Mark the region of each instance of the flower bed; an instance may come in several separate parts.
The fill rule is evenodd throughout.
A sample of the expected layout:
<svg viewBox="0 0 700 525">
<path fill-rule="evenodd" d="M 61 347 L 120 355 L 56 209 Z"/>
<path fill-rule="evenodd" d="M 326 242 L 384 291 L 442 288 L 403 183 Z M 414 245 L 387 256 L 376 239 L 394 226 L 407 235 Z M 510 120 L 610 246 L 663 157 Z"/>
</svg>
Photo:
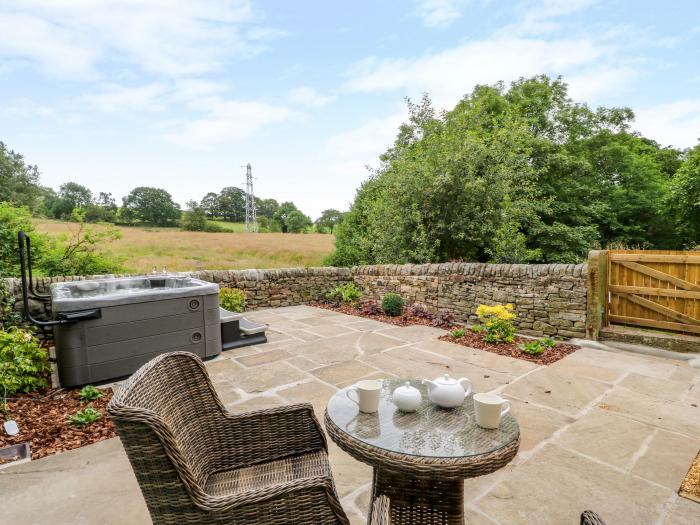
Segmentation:
<svg viewBox="0 0 700 525">
<path fill-rule="evenodd" d="M 576 351 L 579 347 L 563 342 L 552 342 L 553 346 L 549 347 L 543 347 L 541 353 L 531 354 L 524 351 L 521 346 L 537 340 L 516 335 L 513 328 L 509 337 L 499 342 L 490 342 L 486 340 L 486 333 L 483 329 L 477 332 L 471 330 L 467 327 L 455 323 L 452 315 L 448 313 L 437 317 L 429 313 L 425 309 L 413 305 L 404 309 L 400 316 L 389 316 L 382 313 L 379 309 L 363 307 L 362 303 L 357 303 L 334 301 L 310 303 L 313 306 L 346 314 L 370 319 L 399 326 L 421 325 L 432 326 L 449 330 L 455 330 L 464 334 L 457 337 L 451 334 L 444 335 L 438 338 L 445 341 L 483 350 L 505 356 L 524 360 L 543 365 L 551 364 Z M 497 328 L 503 328 L 503 320 L 508 321 L 511 315 L 512 306 L 508 305 L 500 307 L 486 307 L 485 310 L 494 310 L 504 318 L 497 324 Z"/>
<path fill-rule="evenodd" d="M 514 342 L 508 343 L 489 343 L 485 341 L 482 333 L 474 333 L 467 329 L 462 337 L 454 337 L 451 335 L 445 335 L 438 338 L 441 340 L 483 350 L 505 356 L 524 360 L 543 365 L 551 364 L 576 351 L 579 347 L 561 342 L 557 342 L 554 347 L 548 348 L 541 353 L 534 355 L 528 354 L 522 351 L 519 345 L 528 343 L 534 340 L 520 336 L 515 336 Z"/>
<path fill-rule="evenodd" d="M 410 309 L 405 309 L 403 313 L 399 316 L 388 316 L 382 313 L 371 314 L 365 312 L 360 308 L 347 303 L 342 303 L 338 304 L 323 302 L 315 302 L 309 304 L 312 306 L 342 313 L 370 319 L 399 326 L 421 325 L 432 326 L 445 329 L 450 329 L 458 325 L 452 323 L 444 322 L 439 319 L 414 315 Z"/>
<path fill-rule="evenodd" d="M 43 392 L 18 396 L 7 401 L 8 409 L 7 419 L 15 419 L 21 432 L 14 436 L 8 436 L 0 429 L 0 448 L 29 441 L 33 460 L 83 446 L 116 436 L 116 430 L 106 411 L 106 406 L 112 396 L 111 388 L 102 390 L 103 396 L 91 401 L 79 400 L 78 395 L 81 389 L 56 389 Z M 86 407 L 90 407 L 101 412 L 101 418 L 93 423 L 81 426 L 70 423 L 69 418 Z"/>
</svg>

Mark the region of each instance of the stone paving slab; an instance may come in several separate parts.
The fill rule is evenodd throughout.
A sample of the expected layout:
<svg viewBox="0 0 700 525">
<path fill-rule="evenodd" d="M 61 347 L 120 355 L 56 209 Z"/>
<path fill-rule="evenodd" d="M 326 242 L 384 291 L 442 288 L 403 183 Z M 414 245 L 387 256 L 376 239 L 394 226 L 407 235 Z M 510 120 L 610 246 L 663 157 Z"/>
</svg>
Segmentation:
<svg viewBox="0 0 700 525">
<path fill-rule="evenodd" d="M 548 445 L 514 469 L 508 479 L 500 483 L 477 503 L 478 507 L 501 523 L 515 524 L 534 523 L 541 525 L 555 525 L 578 524 L 581 511 L 588 509 L 596 510 L 610 525 L 637 525 L 654 523 L 664 514 L 665 505 L 674 493 L 668 489 L 626 474 L 604 464 L 552 445 Z"/>
<path fill-rule="evenodd" d="M 504 393 L 518 399 L 550 408 L 571 416 L 575 416 L 607 391 L 609 387 L 599 382 L 583 377 L 578 377 L 555 370 L 549 367 L 545 367 L 532 372 L 513 384 L 504 389 Z"/>
<path fill-rule="evenodd" d="M 567 426 L 558 439 L 558 444 L 563 447 L 620 468 L 630 468 L 636 459 L 637 452 L 652 438 L 656 431 L 654 427 L 619 416 L 603 410 L 598 409 L 592 411 L 586 416 Z"/>
<path fill-rule="evenodd" d="M 434 378 L 445 373 L 471 379 L 477 391 L 497 391 L 510 400 L 521 427 L 521 449 L 512 463 L 493 474 L 464 481 L 467 522 L 479 525 L 577 524 L 580 512 L 588 507 L 600 513 L 608 524 L 696 525 L 700 504 L 678 497 L 675 492 L 700 444 L 700 372 L 683 362 L 622 352 L 583 349 L 547 367 L 437 340 L 446 331 L 426 326 L 400 327 L 307 306 L 299 306 L 246 313 L 249 319 L 270 324 L 268 343 L 229 351 L 206 364 L 218 393 L 229 411 L 238 413 L 309 401 L 320 419 L 330 395 L 362 378 Z M 0 504 L 3 522 L 21 525 L 148 524 L 150 520 L 139 489 L 118 437 L 101 443 L 0 471 Z M 329 442 L 330 460 L 341 500 L 353 525 L 365 524 L 372 470 Z"/>
</svg>

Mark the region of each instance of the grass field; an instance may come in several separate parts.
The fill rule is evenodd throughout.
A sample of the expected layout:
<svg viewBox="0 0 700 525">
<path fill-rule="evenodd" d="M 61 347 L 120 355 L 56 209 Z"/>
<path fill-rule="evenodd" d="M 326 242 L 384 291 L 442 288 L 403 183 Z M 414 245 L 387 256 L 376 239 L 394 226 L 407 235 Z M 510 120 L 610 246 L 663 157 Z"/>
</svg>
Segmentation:
<svg viewBox="0 0 700 525">
<path fill-rule="evenodd" d="M 188 232 L 173 228 L 117 227 L 122 233 L 121 239 L 111 242 L 107 250 L 120 259 L 128 272 L 149 272 L 155 264 L 160 272 L 164 265 L 171 271 L 188 271 L 206 269 L 238 269 L 303 267 L 321 265 L 323 257 L 333 250 L 334 236 L 326 234 L 296 234 L 266 233 L 250 234 L 235 232 L 218 233 Z M 53 235 L 64 234 L 78 228 L 76 223 L 56 221 L 42 221 L 36 223 L 39 230 Z M 232 228 L 239 226 L 231 224 Z"/>
</svg>

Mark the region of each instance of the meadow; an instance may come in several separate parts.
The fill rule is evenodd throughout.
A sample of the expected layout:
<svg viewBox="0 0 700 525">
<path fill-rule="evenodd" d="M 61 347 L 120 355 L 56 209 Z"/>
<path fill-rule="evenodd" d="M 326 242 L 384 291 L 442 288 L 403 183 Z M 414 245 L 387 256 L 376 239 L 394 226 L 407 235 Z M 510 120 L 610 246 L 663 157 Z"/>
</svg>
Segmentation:
<svg viewBox="0 0 700 525">
<path fill-rule="evenodd" d="M 327 234 L 293 234 L 271 233 L 245 234 L 243 225 L 227 223 L 231 228 L 231 232 L 214 233 L 182 231 L 176 228 L 136 227 L 117 227 L 122 235 L 120 239 L 110 242 L 106 250 L 119 259 L 127 271 L 135 273 L 150 272 L 154 264 L 160 271 L 165 265 L 169 271 L 190 271 L 206 269 L 227 269 L 280 268 L 320 266 L 324 257 L 334 249 L 334 236 Z M 79 227 L 76 223 L 44 220 L 37 222 L 37 230 L 53 235 L 65 235 Z M 94 229 L 103 227 L 93 224 Z"/>
</svg>

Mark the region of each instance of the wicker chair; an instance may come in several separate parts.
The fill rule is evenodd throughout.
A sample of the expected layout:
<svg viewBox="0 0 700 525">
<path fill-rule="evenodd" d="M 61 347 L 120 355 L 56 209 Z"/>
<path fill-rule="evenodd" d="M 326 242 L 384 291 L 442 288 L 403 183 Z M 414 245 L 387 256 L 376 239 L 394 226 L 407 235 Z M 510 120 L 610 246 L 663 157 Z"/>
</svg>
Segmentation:
<svg viewBox="0 0 700 525">
<path fill-rule="evenodd" d="M 375 499 L 372 505 L 372 510 L 368 521 L 368 525 L 392 525 L 391 508 L 390 499 L 383 494 Z M 418 509 L 414 509 L 407 514 L 404 509 L 397 523 L 404 524 L 437 524 L 435 521 L 430 519 L 430 512 L 424 513 Z M 580 521 L 580 525 L 606 525 L 596 513 L 587 510 L 581 514 Z M 393 509 L 395 512 L 400 509 Z"/>
<path fill-rule="evenodd" d="M 311 406 L 307 403 L 235 415 L 227 412 L 215 391 L 201 360 L 191 353 L 176 352 L 158 356 L 142 367 L 118 389 L 107 408 L 116 426 L 147 504 L 154 524 L 242 524 L 268 525 L 297 524 L 348 525 L 349 521 L 339 502 L 327 457 L 327 442 Z"/>
</svg>

